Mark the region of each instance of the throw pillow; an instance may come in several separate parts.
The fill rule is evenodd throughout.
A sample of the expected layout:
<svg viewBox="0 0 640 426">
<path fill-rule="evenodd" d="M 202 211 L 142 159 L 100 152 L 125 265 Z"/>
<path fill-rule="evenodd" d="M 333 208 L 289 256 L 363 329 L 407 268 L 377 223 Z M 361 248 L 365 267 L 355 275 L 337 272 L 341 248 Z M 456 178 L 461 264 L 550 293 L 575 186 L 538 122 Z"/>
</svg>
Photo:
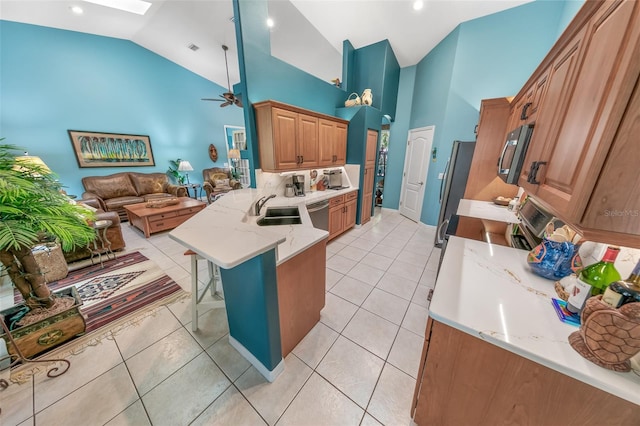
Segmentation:
<svg viewBox="0 0 640 426">
<path fill-rule="evenodd" d="M 214 182 L 216 187 L 220 186 L 227 187 L 229 186 L 229 179 L 222 179 L 220 180 L 215 180 L 215 182 Z"/>
</svg>

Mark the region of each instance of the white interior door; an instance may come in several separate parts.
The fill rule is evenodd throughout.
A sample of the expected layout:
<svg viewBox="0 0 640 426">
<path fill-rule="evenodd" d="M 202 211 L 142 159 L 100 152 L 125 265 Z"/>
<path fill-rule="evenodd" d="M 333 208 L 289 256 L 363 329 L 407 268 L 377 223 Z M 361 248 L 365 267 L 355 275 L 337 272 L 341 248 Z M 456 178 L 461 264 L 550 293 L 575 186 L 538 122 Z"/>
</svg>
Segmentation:
<svg viewBox="0 0 640 426">
<path fill-rule="evenodd" d="M 403 215 L 412 220 L 419 221 L 421 214 L 430 155 L 435 126 L 429 126 L 424 128 L 412 129 L 409 132 L 404 167 L 399 211 Z"/>
</svg>

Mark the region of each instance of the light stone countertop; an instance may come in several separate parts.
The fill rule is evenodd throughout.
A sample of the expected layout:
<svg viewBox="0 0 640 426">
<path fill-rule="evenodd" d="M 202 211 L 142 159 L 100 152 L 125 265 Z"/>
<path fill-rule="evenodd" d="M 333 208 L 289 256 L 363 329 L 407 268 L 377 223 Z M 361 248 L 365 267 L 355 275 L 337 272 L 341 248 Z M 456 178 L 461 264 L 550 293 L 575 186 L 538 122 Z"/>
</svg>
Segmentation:
<svg viewBox="0 0 640 426">
<path fill-rule="evenodd" d="M 277 246 L 277 265 L 310 247 L 328 236 L 328 232 L 314 228 L 305 205 L 338 196 L 359 189 L 353 186 L 349 189 L 317 191 L 308 193 L 303 197 L 294 197 L 288 198 L 280 195 L 267 201 L 261 212 L 262 217 L 267 207 L 299 205 L 302 223 L 297 225 L 261 226 L 255 224 L 258 218 L 252 212 L 255 201 L 264 196 L 270 196 L 269 190 L 245 189 L 230 191 L 216 201 L 170 232 L 169 237 L 223 268 L 230 269 Z"/>
<path fill-rule="evenodd" d="M 526 263 L 527 251 L 451 236 L 448 242 L 428 314 L 433 319 L 475 336 L 500 347 L 633 403 L 640 404 L 640 377 L 633 372 L 619 373 L 599 367 L 579 355 L 568 343 L 568 336 L 579 328 L 559 321 L 550 299 L 556 296 L 552 282 L 533 274 Z"/>
<path fill-rule="evenodd" d="M 470 217 L 507 223 L 520 223 L 520 221 L 514 213 L 508 210 L 506 206 L 500 206 L 490 201 L 482 201 L 465 199 L 461 199 L 456 213 L 461 216 L 465 216 Z"/>
</svg>

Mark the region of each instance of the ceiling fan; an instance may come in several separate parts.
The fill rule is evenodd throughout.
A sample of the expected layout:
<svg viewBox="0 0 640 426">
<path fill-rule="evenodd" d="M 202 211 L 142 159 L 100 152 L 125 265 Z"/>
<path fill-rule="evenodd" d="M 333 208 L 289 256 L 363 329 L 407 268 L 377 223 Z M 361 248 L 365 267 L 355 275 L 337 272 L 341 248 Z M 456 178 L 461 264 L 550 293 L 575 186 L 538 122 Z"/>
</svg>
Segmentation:
<svg viewBox="0 0 640 426">
<path fill-rule="evenodd" d="M 225 107 L 234 104 L 239 107 L 243 107 L 242 102 L 239 96 L 237 96 L 231 91 L 229 75 L 229 71 L 227 59 L 227 53 L 228 47 L 225 45 L 221 45 L 224 52 L 228 86 L 228 91 L 220 95 L 221 99 L 215 98 L 202 98 L 202 100 L 209 101 L 215 101 L 222 102 L 219 107 Z"/>
</svg>

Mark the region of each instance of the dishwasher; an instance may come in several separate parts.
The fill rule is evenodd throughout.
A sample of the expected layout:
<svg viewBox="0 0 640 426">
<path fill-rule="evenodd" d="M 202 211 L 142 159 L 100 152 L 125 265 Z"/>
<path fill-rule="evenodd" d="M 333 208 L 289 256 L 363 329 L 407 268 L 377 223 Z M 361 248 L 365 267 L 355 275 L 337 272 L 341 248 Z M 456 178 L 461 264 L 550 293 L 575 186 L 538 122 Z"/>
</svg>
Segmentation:
<svg viewBox="0 0 640 426">
<path fill-rule="evenodd" d="M 311 219 L 312 223 L 315 228 L 323 230 L 328 231 L 329 205 L 329 200 L 325 200 L 318 202 L 306 205 L 306 207 Z"/>
</svg>

